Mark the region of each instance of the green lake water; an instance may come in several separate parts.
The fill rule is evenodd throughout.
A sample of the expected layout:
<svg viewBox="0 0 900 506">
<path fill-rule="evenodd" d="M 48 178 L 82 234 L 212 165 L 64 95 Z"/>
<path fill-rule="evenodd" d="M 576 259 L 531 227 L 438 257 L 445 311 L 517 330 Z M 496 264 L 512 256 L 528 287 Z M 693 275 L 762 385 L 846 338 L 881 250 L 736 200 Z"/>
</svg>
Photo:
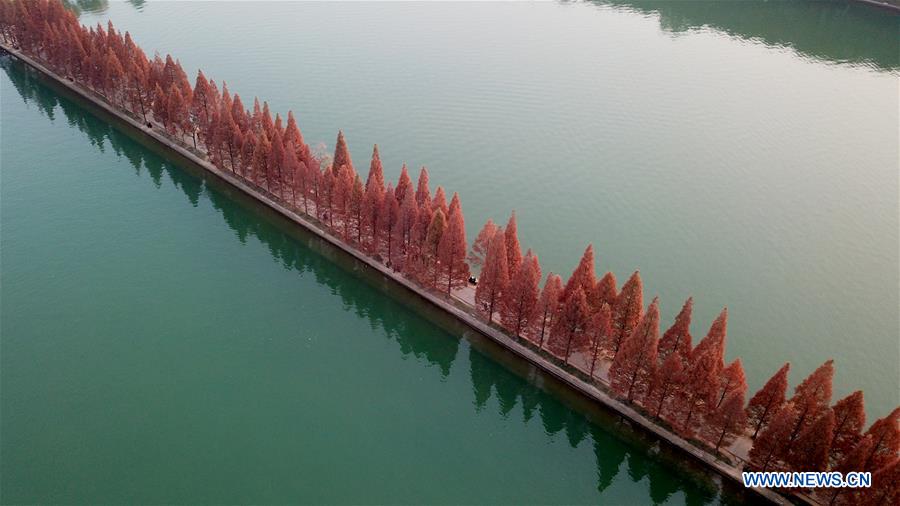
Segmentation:
<svg viewBox="0 0 900 506">
<path fill-rule="evenodd" d="M 358 171 L 366 172 L 372 142 L 378 142 L 390 177 L 396 178 L 402 163 L 429 166 L 433 183 L 461 192 L 470 240 L 488 216 L 501 221 L 515 207 L 523 246 L 536 248 L 545 270 L 569 274 L 586 242 L 594 242 L 602 271 L 613 270 L 621 281 L 640 268 L 647 297 L 659 294 L 666 325 L 688 295 L 696 297 L 694 334 L 700 335 L 723 304 L 730 308 L 728 358 L 741 356 L 754 391 L 785 360 L 794 363 L 794 383 L 830 356 L 836 358 L 835 396 L 864 388 L 870 418 L 881 417 L 900 402 L 900 300 L 898 296 L 898 17 L 844 3 L 771 2 L 734 5 L 730 2 L 485 4 L 117 3 L 81 2 L 84 23 L 114 21 L 148 51 L 174 52 L 192 75 L 198 66 L 252 103 L 252 93 L 268 99 L 274 110 L 294 109 L 308 142 L 332 144 L 338 127 L 345 130 Z M 744 499 L 710 477 L 491 345 L 442 318 L 233 191 L 144 147 L 7 59 L 0 81 L 0 503 L 510 503 L 703 504 Z"/>
</svg>

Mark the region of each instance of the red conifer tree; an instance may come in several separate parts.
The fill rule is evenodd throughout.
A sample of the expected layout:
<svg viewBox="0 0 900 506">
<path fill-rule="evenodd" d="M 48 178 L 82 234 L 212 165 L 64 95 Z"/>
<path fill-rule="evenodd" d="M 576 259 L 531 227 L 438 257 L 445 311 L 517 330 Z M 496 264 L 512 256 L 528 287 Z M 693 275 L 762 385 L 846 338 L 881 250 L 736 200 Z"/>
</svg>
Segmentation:
<svg viewBox="0 0 900 506">
<path fill-rule="evenodd" d="M 485 259 L 490 242 L 494 234 L 497 232 L 498 228 L 491 219 L 488 219 L 472 244 L 471 252 L 467 258 L 470 264 L 480 269 L 484 264 Z"/>
<path fill-rule="evenodd" d="M 125 77 L 125 72 L 118 58 L 112 50 L 108 50 L 106 65 L 106 72 L 107 88 L 111 90 L 110 95 L 111 101 L 115 104 L 122 104 L 122 100 L 117 100 L 118 96 L 116 92 L 122 84 L 122 82 Z"/>
<path fill-rule="evenodd" d="M 706 335 L 698 344 L 692 352 L 692 357 L 698 356 L 710 350 L 716 358 L 717 376 L 724 367 L 724 355 L 727 332 L 727 307 L 723 309 L 711 325 L 709 330 Z"/>
<path fill-rule="evenodd" d="M 845 475 L 849 472 L 855 472 L 862 471 L 866 459 L 870 453 L 873 445 L 872 439 L 868 436 L 864 436 L 859 441 L 847 454 L 842 460 L 832 467 L 832 471 L 840 472 Z M 829 489 L 821 490 L 819 496 L 826 500 L 828 505 L 848 504 L 852 504 L 860 502 L 859 494 L 851 489 L 837 488 L 833 492 Z M 849 495 L 843 492 L 850 492 Z"/>
<path fill-rule="evenodd" d="M 264 101 L 261 117 L 261 124 L 263 132 L 271 139 L 274 135 L 274 124 L 267 101 Z M 345 165 L 352 166 L 352 163 L 349 163 L 349 153 L 345 159 L 337 160 L 332 160 L 332 164 L 333 168 L 339 168 Z M 344 148 L 346 151 L 346 144 Z"/>
<path fill-rule="evenodd" d="M 362 181 L 358 174 L 354 174 L 354 178 L 350 198 L 351 224 L 356 233 L 356 242 L 361 244 L 362 240 L 363 221 L 364 187 Z"/>
<path fill-rule="evenodd" d="M 242 131 L 249 129 L 249 121 L 248 112 L 246 111 L 239 94 L 235 93 L 232 101 L 231 114 L 234 121 Z M 302 139 L 293 138 L 291 139 L 296 145 L 297 141 L 302 143 Z"/>
<path fill-rule="evenodd" d="M 642 282 L 638 271 L 635 271 L 622 288 L 613 307 L 612 329 L 608 349 L 613 358 L 619 352 L 622 342 L 631 332 L 640 320 L 643 308 L 643 301 Z"/>
<path fill-rule="evenodd" d="M 608 304 L 612 308 L 615 304 L 618 293 L 617 292 L 617 283 L 615 275 L 611 272 L 607 272 L 597 283 L 594 289 L 591 301 L 592 307 L 599 309 L 604 304 Z"/>
<path fill-rule="evenodd" d="M 745 395 L 747 387 L 745 375 L 740 358 L 739 357 L 723 370 L 720 376 L 717 392 L 716 401 L 713 407 L 716 409 L 724 402 L 726 396 L 734 392 L 739 391 Z"/>
<path fill-rule="evenodd" d="M 437 287 L 439 274 L 440 270 L 437 264 L 439 245 L 446 229 L 446 219 L 443 210 L 437 207 L 434 212 L 426 233 L 424 245 L 424 259 L 425 263 L 424 270 L 424 275 L 428 276 L 431 287 Z"/>
<path fill-rule="evenodd" d="M 584 251 L 582 256 L 564 288 L 563 297 L 568 297 L 573 290 L 579 285 L 586 294 L 593 294 L 597 283 L 594 267 L 594 257 L 593 248 L 590 243 Z"/>
<path fill-rule="evenodd" d="M 900 458 L 895 457 L 892 461 L 881 468 L 872 475 L 872 487 L 868 489 L 862 489 L 859 494 L 861 499 L 860 503 L 864 506 L 886 506 L 900 504 Z"/>
<path fill-rule="evenodd" d="M 372 158 L 366 182 L 365 195 L 363 206 L 364 208 L 364 223 L 367 229 L 370 242 L 370 246 L 373 250 L 377 247 L 378 241 L 378 232 L 382 228 L 379 218 L 383 206 L 384 194 L 384 185 L 383 168 L 377 144 L 373 148 Z"/>
<path fill-rule="evenodd" d="M 718 358 L 714 352 L 710 350 L 692 359 L 686 374 L 684 387 L 680 393 L 676 407 L 676 412 L 680 417 L 679 424 L 682 432 L 689 435 L 694 431 L 691 422 L 697 420 L 696 416 L 709 410 L 715 401 L 715 395 L 718 382 L 718 371 L 717 362 Z"/>
<path fill-rule="evenodd" d="M 334 214 L 333 203 L 334 185 L 335 179 L 333 166 L 330 163 L 325 169 L 322 174 L 320 186 L 321 186 L 320 195 L 317 199 L 317 209 L 322 209 L 323 218 L 328 221 L 328 226 L 333 229 L 333 222 Z M 263 132 L 263 138 L 265 138 L 265 132 Z"/>
<path fill-rule="evenodd" d="M 183 125 L 184 121 L 183 115 L 185 111 L 185 102 L 180 90 L 176 87 L 171 87 L 169 90 L 166 115 L 168 123 L 167 128 L 171 134 L 177 134 Z"/>
<path fill-rule="evenodd" d="M 887 464 L 893 459 L 897 459 L 897 454 L 900 449 L 900 415 L 900 408 L 897 408 L 885 417 L 876 421 L 867 431 L 866 435 L 872 438 L 872 447 L 871 451 L 864 462 L 863 471 L 876 471 Z"/>
<path fill-rule="evenodd" d="M 800 434 L 804 430 L 811 424 L 829 407 L 832 393 L 832 380 L 834 372 L 833 360 L 828 360 L 796 387 L 794 396 L 791 401 L 797 412 L 797 419 L 789 438 L 788 451 Z"/>
<path fill-rule="evenodd" d="M 131 90 L 132 102 L 134 108 L 139 108 L 144 122 L 147 123 L 147 113 L 153 98 L 153 89 L 149 85 L 148 77 L 149 69 L 149 62 L 142 51 L 137 56 L 130 61 L 125 62 L 126 70 L 126 76 Z M 80 68 L 80 64 L 76 67 Z"/>
<path fill-rule="evenodd" d="M 394 195 L 394 190 L 390 182 L 387 187 L 384 193 L 381 205 L 380 216 L 381 233 L 380 235 L 386 249 L 386 261 L 388 265 L 393 265 L 393 246 L 396 240 L 397 227 L 400 212 L 399 205 Z"/>
<path fill-rule="evenodd" d="M 751 469 L 762 472 L 773 470 L 778 462 L 780 455 L 784 453 L 789 438 L 797 419 L 797 413 L 793 406 L 789 403 L 784 405 L 777 411 L 772 420 L 762 431 L 756 439 L 749 453 L 750 465 Z"/>
<path fill-rule="evenodd" d="M 449 214 L 449 209 L 446 200 L 444 189 L 440 186 L 438 186 L 435 193 L 434 197 L 432 201 L 432 207 L 435 211 L 440 209 L 445 217 Z"/>
<path fill-rule="evenodd" d="M 750 400 L 747 409 L 747 416 L 750 427 L 753 432 L 752 438 L 756 438 L 761 429 L 765 428 L 785 402 L 788 374 L 790 367 L 790 363 L 785 363 Z"/>
<path fill-rule="evenodd" d="M 439 246 L 439 258 L 446 281 L 446 292 L 449 297 L 452 289 L 465 286 L 469 276 L 469 267 L 465 260 L 467 249 L 464 220 L 458 194 L 454 193 L 452 198 L 447 226 L 446 230 L 441 239 Z"/>
<path fill-rule="evenodd" d="M 603 303 L 592 318 L 591 327 L 591 346 L 592 350 L 589 376 L 593 377 L 601 350 L 605 343 L 607 342 L 611 327 L 611 309 L 609 304 Z"/>
<path fill-rule="evenodd" d="M 505 233 L 495 233 L 492 237 L 478 283 L 476 287 L 475 300 L 477 308 L 488 316 L 488 322 L 492 321 L 494 312 L 500 305 L 502 293 L 506 290 L 509 281 L 505 240 Z"/>
<path fill-rule="evenodd" d="M 407 193 L 412 192 L 412 183 L 405 163 L 401 166 L 401 171 L 395 191 L 395 196 L 399 202 L 403 202 Z"/>
<path fill-rule="evenodd" d="M 411 247 L 405 262 L 405 272 L 410 276 L 424 282 L 427 269 L 427 258 L 425 245 L 429 228 L 434 214 L 430 203 L 430 199 L 427 195 L 423 205 L 418 205 L 418 210 L 415 224 L 412 231 Z"/>
<path fill-rule="evenodd" d="M 563 287 L 561 277 L 551 272 L 547 278 L 540 297 L 537 310 L 537 323 L 540 329 L 538 337 L 539 348 L 543 348 L 544 340 L 548 329 L 552 328 L 555 322 L 555 315 L 557 314 Z"/>
<path fill-rule="evenodd" d="M 297 160 L 296 151 L 293 146 L 293 142 L 289 141 L 283 150 L 281 166 L 285 174 L 290 174 L 292 179 L 294 177 L 298 169 L 299 161 Z M 294 197 L 294 185 L 290 185 L 291 191 L 291 198 L 290 202 L 292 208 L 296 203 Z M 236 143 L 239 149 L 240 144 Z"/>
<path fill-rule="evenodd" d="M 370 166 L 366 181 L 365 186 L 367 192 L 373 189 L 383 193 L 385 187 L 384 184 L 383 165 L 380 159 L 380 155 L 378 145 L 374 144 Z"/>
<path fill-rule="evenodd" d="M 168 128 L 168 110 L 167 95 L 157 82 L 153 92 L 152 109 L 155 119 L 163 123 L 164 128 Z"/>
<path fill-rule="evenodd" d="M 418 211 L 418 206 L 412 191 L 407 191 L 403 200 L 400 206 L 400 217 L 399 221 L 400 251 L 405 258 L 408 254 L 413 242 L 413 231 L 417 221 Z"/>
<path fill-rule="evenodd" d="M 590 311 L 585 293 L 580 286 L 576 286 L 575 290 L 567 297 L 561 301 L 548 344 L 550 351 L 563 359 L 566 364 L 572 352 L 584 350 L 589 346 L 588 339 L 588 328 L 590 321 Z"/>
<path fill-rule="evenodd" d="M 258 143 L 255 133 L 253 131 L 249 131 L 244 136 L 241 148 L 241 159 L 242 175 L 245 179 L 254 180 L 256 177 L 254 170 L 254 155 L 256 152 L 256 146 Z"/>
<path fill-rule="evenodd" d="M 269 173 L 269 154 L 271 151 L 271 144 L 265 132 L 262 132 L 257 144 L 254 154 L 254 175 L 257 179 L 254 181 L 257 185 L 265 177 L 265 182 L 264 189 L 270 190 L 268 177 Z"/>
<path fill-rule="evenodd" d="M 691 296 L 684 304 L 681 310 L 676 317 L 672 325 L 663 335 L 660 341 L 659 348 L 659 356 L 661 361 L 665 361 L 668 356 L 673 353 L 677 353 L 682 356 L 685 366 L 690 358 L 690 353 L 692 349 L 692 337 L 690 333 L 690 327 L 692 314 L 693 300 Z"/>
<path fill-rule="evenodd" d="M 281 133 L 275 128 L 268 162 L 269 174 L 267 177 L 270 191 L 275 195 L 284 198 L 283 169 L 281 165 L 283 160 L 284 150 L 283 139 Z M 341 167 L 339 172 L 336 175 L 336 187 L 338 207 L 338 212 L 343 215 L 349 199 L 349 190 L 352 179 L 346 167 Z"/>
<path fill-rule="evenodd" d="M 529 249 L 520 267 L 512 278 L 507 290 L 503 294 L 501 317 L 502 324 L 516 336 L 520 336 L 529 326 L 534 316 L 540 293 L 539 283 L 542 276 L 537 256 Z"/>
<path fill-rule="evenodd" d="M 353 225 L 353 221 L 351 205 L 354 180 L 358 177 L 356 173 L 343 166 L 341 171 L 336 174 L 335 189 L 335 208 L 342 221 L 342 238 L 346 241 L 350 240 Z M 276 126 L 276 138 L 280 136 Z"/>
<path fill-rule="evenodd" d="M 835 421 L 833 409 L 827 408 L 818 418 L 803 431 L 792 446 L 787 457 L 790 466 L 793 471 L 808 472 L 817 472 L 826 471 L 828 464 L 828 456 L 830 448 L 828 443 L 833 437 Z"/>
<path fill-rule="evenodd" d="M 625 398 L 628 403 L 632 403 L 636 398 L 640 399 L 649 392 L 653 378 L 656 373 L 657 353 L 659 334 L 659 318 L 658 299 L 655 298 L 639 323 L 629 337 L 623 342 L 619 352 L 614 358 L 609 371 L 609 379 L 611 388 L 619 395 Z"/>
<path fill-rule="evenodd" d="M 746 415 L 744 409 L 744 391 L 736 390 L 730 392 L 724 400 L 711 414 L 707 419 L 707 423 L 700 432 L 702 437 L 708 442 L 714 446 L 714 450 L 717 455 L 723 444 L 728 444 L 738 435 L 742 432 L 746 424 Z"/>
<path fill-rule="evenodd" d="M 333 167 L 338 167 L 347 166 L 352 171 L 354 170 L 352 161 L 346 141 L 342 130 L 339 130 L 336 142 L 332 163 Z M 270 127 L 265 127 L 268 130 L 274 129 L 274 124 Z M 265 104 L 266 112 L 268 108 L 267 104 Z"/>
<path fill-rule="evenodd" d="M 236 165 L 235 158 L 240 147 L 234 145 L 235 138 L 234 132 L 237 127 L 232 117 L 230 109 L 223 106 L 214 123 L 214 133 L 213 131 L 210 140 L 219 149 L 224 146 L 228 155 L 229 164 L 232 172 L 236 172 Z M 270 152 L 270 156 L 279 156 L 280 150 L 274 150 Z M 269 166 L 273 166 L 273 161 L 269 159 Z"/>
<path fill-rule="evenodd" d="M 854 448 L 862 437 L 862 430 L 865 425 L 865 412 L 863 392 L 859 390 L 838 401 L 833 407 L 835 419 L 835 427 L 831 442 L 829 459 L 832 464 L 836 464 L 842 461 L 846 455 Z"/>
<path fill-rule="evenodd" d="M 669 405 L 670 401 L 678 394 L 678 388 L 683 380 L 684 368 L 684 361 L 676 354 L 670 354 L 662 364 L 654 378 L 654 383 L 651 392 L 651 396 L 646 403 L 648 408 L 652 409 L 656 418 L 664 417 L 663 412 Z"/>
<path fill-rule="evenodd" d="M 417 183 L 417 188 L 415 197 L 418 204 L 421 209 L 426 202 L 430 205 L 431 201 L 429 186 L 429 178 L 427 170 L 423 165 L 420 171 Z"/>
<path fill-rule="evenodd" d="M 517 224 L 515 211 L 513 211 L 507 223 L 505 230 L 507 254 L 507 263 L 511 279 L 514 277 L 522 262 L 522 254 L 521 249 L 517 235 Z"/>
<path fill-rule="evenodd" d="M 291 141 L 295 147 L 298 161 L 302 162 L 308 166 L 317 166 L 312 159 L 312 154 L 308 146 L 305 142 L 292 111 L 288 111 L 287 125 L 285 129 L 284 137 L 286 141 Z M 235 108 L 239 108 L 241 116 L 239 119 L 235 113 L 235 120 L 240 121 L 245 129 L 247 125 L 246 113 L 242 104 L 239 105 L 239 97 L 235 94 Z"/>
</svg>

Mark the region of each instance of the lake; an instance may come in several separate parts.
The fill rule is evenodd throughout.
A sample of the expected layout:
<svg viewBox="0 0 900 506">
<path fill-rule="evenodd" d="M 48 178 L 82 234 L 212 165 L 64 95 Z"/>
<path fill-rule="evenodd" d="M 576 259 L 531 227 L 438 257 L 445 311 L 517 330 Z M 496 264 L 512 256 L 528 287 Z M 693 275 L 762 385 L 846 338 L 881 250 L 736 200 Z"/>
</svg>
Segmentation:
<svg viewBox="0 0 900 506">
<path fill-rule="evenodd" d="M 836 358 L 835 399 L 861 387 L 871 421 L 897 406 L 900 346 L 897 49 L 898 18 L 864 6 L 817 2 L 768 3 L 652 2 L 508 4 L 81 2 L 84 23 L 114 21 L 149 52 L 176 54 L 191 76 L 199 67 L 250 102 L 256 93 L 278 111 L 294 109 L 308 143 L 333 145 L 337 129 L 344 128 L 357 169 L 365 173 L 372 144 L 378 142 L 388 177 L 396 179 L 402 163 L 429 166 L 431 181 L 461 193 L 470 241 L 488 216 L 500 222 L 516 209 L 521 242 L 539 253 L 544 272 L 570 273 L 587 242 L 595 244 L 601 271 L 612 270 L 621 281 L 640 268 L 648 298 L 659 294 L 666 326 L 689 294 L 696 298 L 694 332 L 697 340 L 724 304 L 730 309 L 728 358 L 742 357 L 753 392 L 785 361 L 792 361 L 794 384 L 829 357 Z M 20 64 L 3 63 L 0 210 L 2 225 L 0 491 L 2 502 L 310 503 L 407 502 L 448 503 L 738 503 L 742 498 L 644 440 L 607 413 L 599 412 L 482 340 L 444 321 L 238 194 L 126 138 L 26 72 Z"/>
</svg>

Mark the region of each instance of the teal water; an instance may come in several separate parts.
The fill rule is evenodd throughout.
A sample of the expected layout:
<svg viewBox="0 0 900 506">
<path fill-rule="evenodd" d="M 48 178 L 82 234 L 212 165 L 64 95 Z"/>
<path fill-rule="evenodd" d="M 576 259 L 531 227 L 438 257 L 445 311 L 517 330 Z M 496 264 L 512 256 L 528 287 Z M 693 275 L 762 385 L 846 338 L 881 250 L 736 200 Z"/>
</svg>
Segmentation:
<svg viewBox="0 0 900 506">
<path fill-rule="evenodd" d="M 23 65 L 4 60 L 1 78 L 5 127 L 3 132 L 2 351 L 2 425 L 0 429 L 0 503 L 127 503 L 509 503 L 702 503 L 740 501 L 737 491 L 723 490 L 702 471 L 637 435 L 627 424 L 587 403 L 495 347 L 438 316 L 382 280 L 232 190 L 192 170 L 177 167 L 41 83 Z"/>
<path fill-rule="evenodd" d="M 647 293 L 660 295 L 665 319 L 671 317 L 688 294 L 697 300 L 694 333 L 699 335 L 723 304 L 730 308 L 729 357 L 742 357 L 754 390 L 785 360 L 792 361 L 795 382 L 828 357 L 837 358 L 836 397 L 863 387 L 871 419 L 898 405 L 900 318 L 898 294 L 898 97 L 897 17 L 843 3 L 772 3 L 722 7 L 725 2 L 496 4 L 82 3 L 85 23 L 112 19 L 149 51 L 174 52 L 190 72 L 199 67 L 245 97 L 256 92 L 278 110 L 295 109 L 308 142 L 332 144 L 337 128 L 345 129 L 358 170 L 365 170 L 372 143 L 378 142 L 390 176 L 396 177 L 402 162 L 430 167 L 433 182 L 461 192 L 471 239 L 487 216 L 501 221 L 515 207 L 522 244 L 538 251 L 545 271 L 570 272 L 587 241 L 594 242 L 602 268 L 623 278 L 640 267 Z M 246 201 L 143 148 L 25 74 L 18 65 L 5 64 L 1 79 L 0 239 L 0 503 L 221 502 L 640 503 L 707 503 L 740 499 L 657 449 L 484 343 L 425 312 L 306 237 Z"/>
<path fill-rule="evenodd" d="M 723 305 L 730 309 L 728 358 L 742 357 L 751 388 L 757 388 L 787 360 L 793 363 L 792 381 L 798 382 L 829 357 L 837 359 L 836 396 L 864 389 L 870 416 L 882 416 L 900 403 L 900 215 L 898 78 L 900 74 L 900 17 L 848 2 L 678 2 L 502 4 L 352 3 L 109 3 L 83 15 L 85 23 L 115 21 L 148 50 L 175 53 L 187 69 L 200 68 L 252 102 L 252 93 L 266 99 L 276 111 L 295 110 L 307 141 L 332 147 L 337 129 L 344 128 L 358 169 L 366 171 L 373 142 L 379 144 L 388 176 L 397 178 L 402 163 L 431 168 L 432 182 L 461 193 L 471 240 L 488 217 L 504 222 L 513 208 L 518 212 L 521 243 L 539 253 L 544 272 L 570 273 L 588 242 L 594 243 L 601 272 L 611 269 L 621 281 L 640 268 L 648 298 L 659 294 L 664 322 L 670 322 L 687 296 L 696 298 L 693 333 L 702 335 Z"/>
</svg>

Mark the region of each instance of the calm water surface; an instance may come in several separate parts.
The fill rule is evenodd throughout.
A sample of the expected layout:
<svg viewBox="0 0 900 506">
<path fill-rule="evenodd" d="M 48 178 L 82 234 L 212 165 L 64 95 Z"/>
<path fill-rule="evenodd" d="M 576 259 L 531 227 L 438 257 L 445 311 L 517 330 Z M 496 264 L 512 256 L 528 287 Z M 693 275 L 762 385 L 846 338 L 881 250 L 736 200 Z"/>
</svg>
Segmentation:
<svg viewBox="0 0 900 506">
<path fill-rule="evenodd" d="M 694 333 L 700 335 L 723 304 L 731 310 L 729 357 L 742 357 L 754 390 L 786 359 L 794 363 L 794 381 L 831 356 L 837 359 L 836 396 L 863 387 L 871 417 L 881 416 L 900 402 L 898 266 L 898 19 L 858 5 L 774 2 L 736 6 L 713 2 L 582 4 L 476 4 L 122 3 L 82 2 L 85 23 L 115 21 L 149 51 L 176 53 L 191 74 L 198 67 L 250 101 L 256 92 L 278 110 L 295 109 L 308 142 L 332 144 L 337 128 L 345 129 L 358 170 L 365 172 L 372 143 L 378 142 L 391 178 L 403 163 L 430 166 L 433 182 L 461 192 L 471 238 L 488 216 L 500 221 L 516 208 L 522 242 L 539 253 L 544 269 L 569 274 L 586 242 L 594 242 L 601 265 L 621 278 L 640 268 L 648 295 L 659 294 L 667 321 L 689 294 L 697 299 Z M 276 502 L 701 503 L 740 500 L 655 448 L 481 341 L 439 321 L 329 252 L 247 201 L 155 155 L 8 63 L 0 77 L 2 93 L 2 225 L 0 495 L 1 502 Z"/>
</svg>

